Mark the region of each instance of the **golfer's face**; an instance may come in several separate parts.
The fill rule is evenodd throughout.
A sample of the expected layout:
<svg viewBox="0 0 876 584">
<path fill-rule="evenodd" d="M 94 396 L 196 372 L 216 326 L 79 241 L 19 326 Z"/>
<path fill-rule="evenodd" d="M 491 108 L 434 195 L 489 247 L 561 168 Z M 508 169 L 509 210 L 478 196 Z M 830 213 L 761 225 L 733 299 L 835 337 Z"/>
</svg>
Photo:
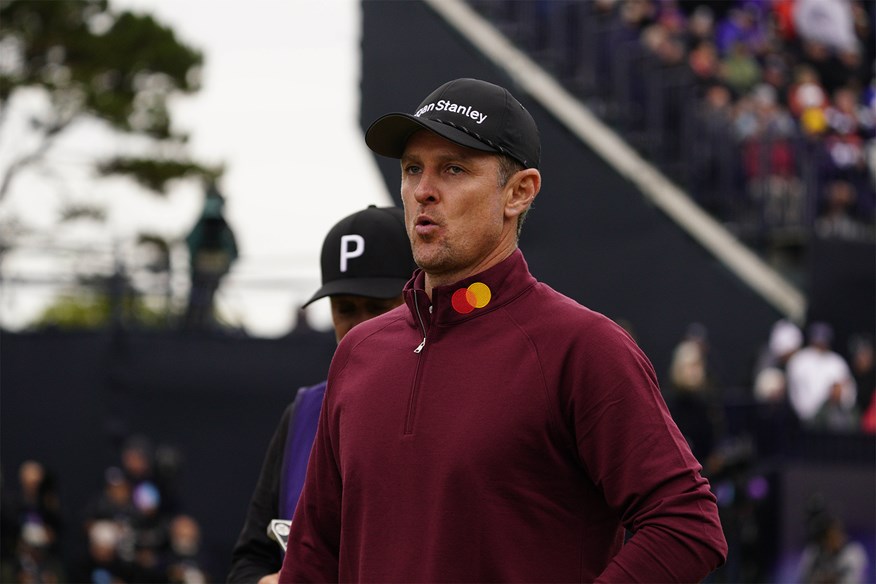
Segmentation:
<svg viewBox="0 0 876 584">
<path fill-rule="evenodd" d="M 401 160 L 402 178 L 401 194 L 405 210 L 406 222 L 415 262 L 429 274 L 448 281 L 476 272 L 516 242 L 515 224 L 506 220 L 504 212 L 507 190 L 499 185 L 499 163 L 496 155 L 460 146 L 427 131 L 420 131 L 409 139 Z"/>
</svg>

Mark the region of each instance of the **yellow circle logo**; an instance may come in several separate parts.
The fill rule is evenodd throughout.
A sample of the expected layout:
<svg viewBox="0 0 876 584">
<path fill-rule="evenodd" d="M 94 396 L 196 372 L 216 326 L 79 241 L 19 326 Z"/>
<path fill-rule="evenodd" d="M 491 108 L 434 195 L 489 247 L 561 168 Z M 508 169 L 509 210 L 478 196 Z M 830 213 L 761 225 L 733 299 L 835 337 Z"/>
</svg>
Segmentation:
<svg viewBox="0 0 876 584">
<path fill-rule="evenodd" d="M 477 281 L 466 288 L 461 288 L 454 292 L 451 299 L 452 305 L 455 310 L 462 314 L 466 314 L 477 308 L 483 308 L 491 301 L 491 291 L 487 285 Z"/>
</svg>

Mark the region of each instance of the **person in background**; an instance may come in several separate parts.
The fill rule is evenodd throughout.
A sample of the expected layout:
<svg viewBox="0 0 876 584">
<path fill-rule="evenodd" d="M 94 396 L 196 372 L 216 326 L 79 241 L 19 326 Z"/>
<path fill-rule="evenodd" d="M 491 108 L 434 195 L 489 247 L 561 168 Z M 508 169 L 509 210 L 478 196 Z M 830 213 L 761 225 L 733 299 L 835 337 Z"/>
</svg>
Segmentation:
<svg viewBox="0 0 876 584">
<path fill-rule="evenodd" d="M 327 234 L 321 250 L 322 285 L 304 306 L 325 297 L 330 298 L 333 324 L 337 340 L 341 341 L 354 326 L 394 308 L 402 303 L 401 290 L 415 268 L 405 229 L 403 212 L 399 208 L 370 206 L 339 221 Z M 267 536 L 267 529 L 272 519 L 291 519 L 301 490 L 326 385 L 324 381 L 316 385 L 299 389 L 294 400 L 285 410 L 268 449 L 257 485 L 249 507 L 245 523 L 232 553 L 232 564 L 227 581 L 267 584 L 276 582 L 283 558 L 281 547 Z"/>
<path fill-rule="evenodd" d="M 693 454 L 708 472 L 709 468 L 708 460 L 719 440 L 722 428 L 719 401 L 719 388 L 715 386 L 708 356 L 709 351 L 708 330 L 703 324 L 695 322 L 688 325 L 684 335 L 673 351 L 669 374 L 669 395 L 665 396 L 666 402 L 679 429 L 687 440 Z"/>
<path fill-rule="evenodd" d="M 786 371 L 788 361 L 801 347 L 803 343 L 803 334 L 797 325 L 786 319 L 780 319 L 773 324 L 767 345 L 760 355 L 755 366 L 753 386 L 754 396 L 757 401 L 763 403 L 781 403 L 787 401 L 787 394 Z"/>
<path fill-rule="evenodd" d="M 42 463 L 31 459 L 21 463 L 18 470 L 18 491 L 3 489 L 2 508 L 3 537 L 2 560 L 0 564 L 0 581 L 33 582 L 63 581 L 67 576 L 64 569 L 60 542 L 63 525 L 59 487 L 55 474 Z"/>
<path fill-rule="evenodd" d="M 873 401 L 876 394 L 876 355 L 874 351 L 873 339 L 871 335 L 862 333 L 854 335 L 849 342 L 849 363 L 856 384 L 857 396 L 856 406 L 859 412 L 866 412 Z"/>
<path fill-rule="evenodd" d="M 864 584 L 867 580 L 866 574 L 869 561 L 865 547 L 859 542 L 850 539 L 842 520 L 837 516 L 824 513 L 810 518 L 808 527 L 811 533 L 811 540 L 804 549 L 798 568 L 798 582 L 805 584 L 839 583 L 846 584 Z"/>
<path fill-rule="evenodd" d="M 192 516 L 181 514 L 171 520 L 169 526 L 169 548 L 166 552 L 162 562 L 165 568 L 166 581 L 170 583 L 193 584 L 205 584 L 210 581 L 205 558 L 201 548 L 202 541 L 200 524 Z"/>
<path fill-rule="evenodd" d="M 787 383 L 789 400 L 800 421 L 807 425 L 827 425 L 838 424 L 846 430 L 843 413 L 852 413 L 855 407 L 856 395 L 855 383 L 848 365 L 841 355 L 831 350 L 833 331 L 829 324 L 822 322 L 813 322 L 807 329 L 807 346 L 796 352 L 787 363 Z"/>
<path fill-rule="evenodd" d="M 517 244 L 523 221 L 541 187 L 539 130 L 530 114 L 505 88 L 477 79 L 456 79 L 437 88 L 411 113 L 393 113 L 379 118 L 366 132 L 366 143 L 378 154 L 399 159 L 405 220 L 417 270 L 404 289 L 405 305 L 355 327 L 340 343 L 330 366 L 328 383 L 302 494 L 293 519 L 279 582 L 320 581 L 442 582 L 555 581 L 700 581 L 725 561 L 727 550 L 714 495 L 664 403 L 651 363 L 622 327 L 534 279 Z"/>
</svg>

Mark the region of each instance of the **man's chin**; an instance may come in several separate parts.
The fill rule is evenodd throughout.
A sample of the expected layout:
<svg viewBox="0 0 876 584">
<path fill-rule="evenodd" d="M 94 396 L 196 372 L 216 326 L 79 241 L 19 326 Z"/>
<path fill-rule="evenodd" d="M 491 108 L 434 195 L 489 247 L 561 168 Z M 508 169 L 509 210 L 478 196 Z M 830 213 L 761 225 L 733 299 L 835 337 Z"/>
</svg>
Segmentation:
<svg viewBox="0 0 876 584">
<path fill-rule="evenodd" d="M 419 253 L 416 250 L 413 255 L 415 263 L 427 273 L 436 273 L 441 272 L 446 262 L 444 258 L 422 249 Z"/>
</svg>

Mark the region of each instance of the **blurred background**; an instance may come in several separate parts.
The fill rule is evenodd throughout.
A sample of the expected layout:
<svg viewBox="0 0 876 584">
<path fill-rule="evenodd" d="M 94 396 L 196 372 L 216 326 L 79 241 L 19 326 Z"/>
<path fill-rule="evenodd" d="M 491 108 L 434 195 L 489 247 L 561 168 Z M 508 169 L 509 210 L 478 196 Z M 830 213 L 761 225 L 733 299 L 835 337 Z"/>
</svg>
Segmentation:
<svg viewBox="0 0 876 584">
<path fill-rule="evenodd" d="M 90 581 L 98 564 L 125 582 L 223 581 L 271 433 L 296 388 L 323 380 L 335 344 L 325 302 L 298 309 L 318 285 L 318 255 L 323 236 L 338 219 L 369 204 L 399 204 L 397 162 L 373 157 L 361 140 L 364 128 L 385 111 L 411 111 L 436 86 L 454 77 L 478 77 L 504 85 L 529 109 L 541 129 L 544 187 L 522 233 L 521 246 L 536 277 L 625 326 L 653 361 L 667 402 L 717 495 L 730 548 L 728 564 L 709 579 L 718 582 L 876 581 L 876 418 L 873 341 L 876 330 L 876 86 L 874 82 L 874 2 L 850 0 L 255 1 L 247 3 L 149 0 L 71 1 L 0 0 L 0 462 L 2 466 L 2 582 Z"/>
</svg>

